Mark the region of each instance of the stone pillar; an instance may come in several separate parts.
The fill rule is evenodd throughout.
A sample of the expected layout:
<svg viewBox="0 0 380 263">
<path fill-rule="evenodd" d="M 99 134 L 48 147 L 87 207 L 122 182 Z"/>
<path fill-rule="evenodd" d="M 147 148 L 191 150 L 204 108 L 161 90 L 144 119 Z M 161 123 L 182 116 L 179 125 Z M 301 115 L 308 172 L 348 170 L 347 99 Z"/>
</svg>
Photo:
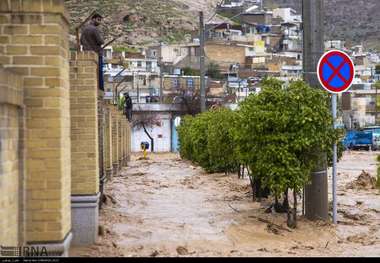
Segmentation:
<svg viewBox="0 0 380 263">
<path fill-rule="evenodd" d="M 131 143 L 132 137 L 131 138 L 132 134 L 132 128 L 130 123 L 128 121 L 127 124 L 127 161 L 130 162 L 131 160 L 131 147 L 132 147 Z"/>
<path fill-rule="evenodd" d="M 122 135 L 123 137 L 122 128 L 122 116 L 120 112 L 120 111 L 117 112 L 118 124 L 118 146 L 119 168 L 119 172 L 123 166 L 123 152 Z"/>
<path fill-rule="evenodd" d="M 112 107 L 112 113 L 111 111 L 112 117 L 112 147 L 113 175 L 115 175 L 118 173 L 119 167 L 119 151 L 118 138 L 119 134 L 118 129 L 119 131 L 118 124 L 118 112 L 116 108 L 117 107 Z"/>
<path fill-rule="evenodd" d="M 24 100 L 26 116 L 25 126 L 26 194 L 26 244 L 38 247 L 43 245 L 51 255 L 67 255 L 72 236 L 70 231 L 71 227 L 70 193 L 71 189 L 70 126 L 69 93 L 68 38 L 68 22 L 63 0 L 20 0 L 16 1 L 2 0 L 0 4 L 0 63 L 5 67 L 20 75 L 24 92 Z"/>
<path fill-rule="evenodd" d="M 113 106 L 107 105 L 105 115 L 105 165 L 106 175 L 108 180 L 112 180 L 112 169 L 113 171 L 112 164 L 112 116 L 110 108 Z"/>
<path fill-rule="evenodd" d="M 126 166 L 126 122 L 124 117 L 122 114 L 122 150 L 123 160 L 122 158 L 123 162 L 123 167 Z"/>
<path fill-rule="evenodd" d="M 24 226 L 23 210 L 24 198 L 24 172 L 22 168 L 24 162 L 22 154 L 20 155 L 22 148 L 21 142 L 22 132 L 21 133 L 23 117 L 19 112 L 23 107 L 23 91 L 21 77 L 1 68 L 0 65 L 0 209 L 1 213 L 0 220 L 0 245 L 7 246 L 19 246 L 23 244 Z"/>
<path fill-rule="evenodd" d="M 70 110 L 71 116 L 71 146 L 72 163 L 71 167 L 72 179 L 72 186 L 71 201 L 73 241 L 73 245 L 86 245 L 93 244 L 96 240 L 98 233 L 99 180 L 99 158 L 98 117 L 98 97 L 97 74 L 97 67 L 98 59 L 96 54 L 92 52 L 73 52 L 71 57 L 70 66 L 70 96 L 71 106 Z"/>
</svg>

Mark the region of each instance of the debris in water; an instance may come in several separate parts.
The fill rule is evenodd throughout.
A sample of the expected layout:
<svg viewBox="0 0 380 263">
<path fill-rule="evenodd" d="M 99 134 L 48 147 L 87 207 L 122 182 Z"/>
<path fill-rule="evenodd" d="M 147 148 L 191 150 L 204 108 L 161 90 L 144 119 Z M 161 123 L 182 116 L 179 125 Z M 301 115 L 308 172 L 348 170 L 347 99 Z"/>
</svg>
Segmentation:
<svg viewBox="0 0 380 263">
<path fill-rule="evenodd" d="M 159 252 L 156 250 L 150 254 L 151 257 L 155 257 L 159 255 Z"/>
<path fill-rule="evenodd" d="M 359 206 L 363 204 L 365 202 L 361 201 L 356 201 L 356 204 Z"/>
<path fill-rule="evenodd" d="M 100 225 L 98 227 L 98 232 L 99 236 L 104 236 L 104 231 L 105 233 L 104 229 L 104 226 Z"/>
<path fill-rule="evenodd" d="M 371 238 L 365 234 L 359 234 L 357 235 L 347 237 L 346 241 L 347 240 L 349 242 L 362 244 L 363 246 L 367 246 L 375 244 L 375 241 L 369 239 Z"/>
<path fill-rule="evenodd" d="M 143 176 L 147 174 L 142 172 L 136 172 L 138 173 L 133 173 L 129 175 L 131 176 Z"/>
<path fill-rule="evenodd" d="M 185 247 L 179 246 L 176 250 L 179 255 L 188 255 L 189 253 L 187 249 Z"/>
<path fill-rule="evenodd" d="M 344 217 L 348 219 L 350 219 L 356 221 L 361 221 L 366 219 L 366 215 L 353 214 L 349 212 L 344 210 L 339 210 L 341 211 L 337 211 L 342 214 L 343 214 Z"/>
<path fill-rule="evenodd" d="M 366 190 L 372 189 L 376 189 L 376 178 L 372 177 L 370 174 L 363 170 L 362 172 L 356 180 L 352 182 L 347 184 L 346 187 L 347 189 Z"/>
<path fill-rule="evenodd" d="M 276 226 L 272 224 L 267 224 L 267 228 L 266 228 L 269 233 L 272 233 L 276 235 L 280 235 L 280 232 L 278 228 L 276 228 Z"/>
</svg>

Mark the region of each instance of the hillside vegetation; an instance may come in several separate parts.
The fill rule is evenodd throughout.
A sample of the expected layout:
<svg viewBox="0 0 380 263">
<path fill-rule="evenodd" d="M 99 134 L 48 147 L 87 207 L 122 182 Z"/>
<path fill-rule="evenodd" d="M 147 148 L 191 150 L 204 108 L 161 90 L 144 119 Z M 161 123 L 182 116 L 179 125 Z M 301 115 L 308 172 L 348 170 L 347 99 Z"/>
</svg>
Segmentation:
<svg viewBox="0 0 380 263">
<path fill-rule="evenodd" d="M 157 43 L 161 40 L 168 42 L 179 42 L 184 41 L 190 37 L 192 33 L 196 32 L 198 23 L 198 11 L 203 10 L 206 18 L 210 17 L 213 13 L 215 7 L 220 0 L 103 0 L 65 0 L 66 4 L 71 14 L 71 27 L 73 32 L 74 28 L 90 14 L 92 10 L 96 9 L 106 16 L 103 30 L 108 39 L 121 34 L 124 36 L 120 38 L 119 43 L 123 43 L 126 38 L 133 43 L 138 44 Z M 347 41 L 349 45 L 364 43 L 369 47 L 380 49 L 380 44 L 378 40 L 380 37 L 380 16 L 377 14 L 380 9 L 380 0 L 325 0 L 326 10 L 326 39 L 342 39 Z M 292 7 L 301 12 L 301 0 L 265 0 L 265 5 L 270 8 L 275 7 Z M 133 28 L 123 21 L 126 15 L 131 15 L 137 22 L 133 24 Z"/>
</svg>

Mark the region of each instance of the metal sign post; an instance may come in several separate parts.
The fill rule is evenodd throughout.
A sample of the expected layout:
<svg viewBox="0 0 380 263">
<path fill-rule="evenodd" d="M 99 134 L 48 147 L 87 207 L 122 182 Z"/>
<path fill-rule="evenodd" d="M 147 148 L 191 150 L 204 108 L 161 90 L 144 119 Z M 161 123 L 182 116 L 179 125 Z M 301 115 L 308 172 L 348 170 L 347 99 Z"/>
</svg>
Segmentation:
<svg viewBox="0 0 380 263">
<path fill-rule="evenodd" d="M 333 223 L 337 225 L 337 144 L 335 143 L 333 147 L 333 159 L 332 180 L 332 185 L 333 205 Z M 332 94 L 332 108 L 333 124 L 335 130 L 337 127 L 336 118 L 337 120 L 337 94 L 333 93 L 335 94 Z"/>
<path fill-rule="evenodd" d="M 319 61 L 317 71 L 319 80 L 321 84 L 328 92 L 332 94 L 332 108 L 333 126 L 335 130 L 337 127 L 337 95 L 347 91 L 351 86 L 353 82 L 355 71 L 354 63 L 350 57 L 344 52 L 336 50 L 332 50 L 324 54 Z M 333 223 L 337 225 L 337 146 L 336 142 L 333 146 L 333 158 L 332 181 L 333 209 Z"/>
</svg>

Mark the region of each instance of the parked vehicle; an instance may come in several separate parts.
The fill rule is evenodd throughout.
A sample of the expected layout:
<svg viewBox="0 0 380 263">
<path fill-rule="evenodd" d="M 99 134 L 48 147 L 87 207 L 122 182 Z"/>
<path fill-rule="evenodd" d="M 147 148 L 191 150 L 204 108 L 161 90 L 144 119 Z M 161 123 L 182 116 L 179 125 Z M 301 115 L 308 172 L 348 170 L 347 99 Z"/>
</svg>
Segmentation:
<svg viewBox="0 0 380 263">
<path fill-rule="evenodd" d="M 370 127 L 364 128 L 364 131 L 372 131 L 373 137 L 373 143 L 372 149 L 375 150 L 379 150 L 380 148 L 380 126 L 374 126 Z"/>
<path fill-rule="evenodd" d="M 374 147 L 373 132 L 370 128 L 369 130 L 355 131 L 351 131 L 347 132 L 346 136 L 343 142 L 344 145 L 346 149 L 354 150 L 363 149 L 372 150 Z"/>
</svg>

